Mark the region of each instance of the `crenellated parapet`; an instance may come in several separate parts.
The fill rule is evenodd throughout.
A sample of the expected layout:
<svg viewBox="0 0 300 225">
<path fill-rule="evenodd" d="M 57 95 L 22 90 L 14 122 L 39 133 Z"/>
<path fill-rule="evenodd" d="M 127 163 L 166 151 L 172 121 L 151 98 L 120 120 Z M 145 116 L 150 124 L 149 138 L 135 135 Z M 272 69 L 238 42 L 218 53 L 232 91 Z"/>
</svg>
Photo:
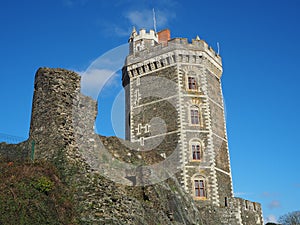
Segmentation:
<svg viewBox="0 0 300 225">
<path fill-rule="evenodd" d="M 183 189 L 193 197 L 203 212 L 202 218 L 208 219 L 205 224 L 236 225 L 246 225 L 263 224 L 260 204 L 240 199 L 234 198 L 227 137 L 224 105 L 222 91 L 221 78 L 223 70 L 221 57 L 218 52 L 214 51 L 207 43 L 198 36 L 190 42 L 187 38 L 171 38 L 169 29 L 161 30 L 157 34 L 152 31 L 148 33 L 143 29 L 139 34 L 134 30 L 129 40 L 130 52 L 125 61 L 122 77 L 126 103 L 125 114 L 126 139 L 141 145 L 141 150 L 147 150 L 155 151 L 166 160 L 176 151 L 176 160 L 172 162 L 180 169 L 178 176 Z"/>
<path fill-rule="evenodd" d="M 242 222 L 243 225 L 250 225 L 259 224 L 263 224 L 263 221 L 262 208 L 260 203 L 254 202 L 240 198 L 234 198 L 236 206 L 237 207 L 239 208 Z"/>
<path fill-rule="evenodd" d="M 200 39 L 198 36 L 190 42 L 189 42 L 187 38 L 178 38 L 168 39 L 169 35 L 165 32 L 161 35 L 158 32 L 158 36 L 152 29 L 148 34 L 143 28 L 138 35 L 134 28 L 129 41 L 130 54 L 127 57 L 125 63 L 129 76 L 134 77 L 148 72 L 152 72 L 157 69 L 178 63 L 203 64 L 210 70 L 220 78 L 222 74 L 222 61 L 220 55 L 213 50 L 205 41 Z"/>
</svg>

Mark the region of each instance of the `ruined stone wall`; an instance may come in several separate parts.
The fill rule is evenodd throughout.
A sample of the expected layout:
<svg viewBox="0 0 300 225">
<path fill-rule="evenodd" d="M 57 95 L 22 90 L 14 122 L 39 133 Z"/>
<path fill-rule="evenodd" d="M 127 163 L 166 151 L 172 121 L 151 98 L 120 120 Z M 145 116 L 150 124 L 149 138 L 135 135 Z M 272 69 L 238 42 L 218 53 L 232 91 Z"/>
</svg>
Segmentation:
<svg viewBox="0 0 300 225">
<path fill-rule="evenodd" d="M 74 105 L 77 105 L 79 100 L 80 86 L 80 78 L 76 73 L 62 69 L 58 69 L 40 68 L 36 73 L 35 78 L 31 120 L 29 138 L 35 140 L 35 158 L 52 158 L 57 154 L 57 149 L 64 149 L 68 146 L 76 145 L 75 141 L 73 121 L 73 113 Z"/>
<path fill-rule="evenodd" d="M 193 201 L 193 197 L 185 192 L 176 178 L 176 176 L 180 177 L 180 171 L 176 174 L 171 175 L 165 181 L 149 185 L 145 183 L 145 178 L 139 172 L 144 170 L 142 166 L 151 165 L 164 160 L 163 153 L 169 155 L 168 151 L 172 152 L 172 146 L 178 142 L 177 132 L 167 135 L 155 151 L 141 151 L 143 146 L 133 143 L 129 143 L 115 137 L 102 137 L 94 133 L 94 123 L 97 113 L 97 103 L 90 98 L 80 94 L 80 78 L 76 73 L 61 69 L 40 68 L 36 74 L 36 78 L 29 141 L 16 145 L 0 144 L 0 153 L 9 148 L 14 152 L 20 151 L 29 154 L 26 147 L 30 140 L 36 140 L 36 160 L 46 160 L 54 163 L 61 174 L 63 181 L 68 183 L 75 196 L 80 224 L 140 224 L 151 225 L 164 224 L 169 225 L 193 224 L 210 225 L 214 224 L 225 225 L 247 225 L 262 224 L 261 207 L 258 203 L 253 203 L 240 199 L 228 198 L 227 203 L 219 207 L 214 206 L 207 201 L 200 205 Z M 223 178 L 222 172 L 218 177 L 219 182 L 224 182 L 224 187 L 229 184 L 227 178 Z M 135 176 L 136 186 L 127 186 L 133 183 L 124 176 Z M 210 170 L 204 170 L 197 171 L 209 177 Z M 172 163 L 179 159 L 179 155 L 173 155 L 170 162 Z M 172 114 L 163 118 L 172 123 Z M 207 140 L 206 134 L 201 132 L 199 138 Z M 133 167 L 119 167 L 121 163 L 133 165 Z M 192 169 L 186 173 L 191 177 L 196 171 Z M 194 133 L 190 133 L 189 138 L 197 137 Z M 143 184 L 147 186 L 137 186 Z"/>
<path fill-rule="evenodd" d="M 241 213 L 241 217 L 243 225 L 248 225 L 263 224 L 263 221 L 261 204 L 260 204 L 256 202 L 251 202 L 251 201 L 239 198 L 235 198 L 235 199 L 239 204 L 240 209 Z"/>
<path fill-rule="evenodd" d="M 10 161 L 23 161 L 30 160 L 31 154 L 32 143 L 29 141 L 24 141 L 24 142 L 17 144 L 11 144 L 3 143 L 5 142 L 0 143 L 0 162 L 3 161 L 9 162 Z"/>
<path fill-rule="evenodd" d="M 168 182 L 146 187 L 139 186 L 133 187 L 127 186 L 119 181 L 126 180 L 121 168 L 117 166 L 123 162 L 138 165 L 152 164 L 162 157 L 154 152 L 133 151 L 132 147 L 115 138 L 100 137 L 94 133 L 94 123 L 97 112 L 97 106 L 95 101 L 80 94 L 80 78 L 76 73 L 61 69 L 42 68 L 38 70 L 36 77 L 30 134 L 30 139 L 35 139 L 37 143 L 35 160 L 47 160 L 53 163 L 59 170 L 65 182 L 67 182 L 74 191 L 80 220 L 80 224 L 179 224 L 193 224 L 199 221 L 197 208 L 189 198 L 182 191 L 176 179 L 170 177 Z M 167 137 L 164 146 L 173 143 Z M 137 169 L 134 175 L 143 182 L 143 177 L 138 178 Z"/>
</svg>

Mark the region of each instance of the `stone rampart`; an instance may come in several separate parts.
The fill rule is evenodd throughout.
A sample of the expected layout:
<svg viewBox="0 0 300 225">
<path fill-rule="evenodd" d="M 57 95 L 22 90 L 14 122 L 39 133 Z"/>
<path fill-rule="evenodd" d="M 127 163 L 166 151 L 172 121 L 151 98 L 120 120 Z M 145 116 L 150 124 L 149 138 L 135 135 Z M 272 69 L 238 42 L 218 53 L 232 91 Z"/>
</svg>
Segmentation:
<svg viewBox="0 0 300 225">
<path fill-rule="evenodd" d="M 25 147 L 31 140 L 35 140 L 35 160 L 46 160 L 53 163 L 60 172 L 64 182 L 68 183 L 73 191 L 78 204 L 79 224 L 143 224 L 147 225 L 158 224 L 170 225 L 193 224 L 210 225 L 214 224 L 223 225 L 248 225 L 261 224 L 261 208 L 259 204 L 253 203 L 240 199 L 228 199 L 225 207 L 218 207 L 210 205 L 204 207 L 200 206 L 184 191 L 176 178 L 171 175 L 169 179 L 154 185 L 148 185 L 148 179 L 152 172 L 140 166 L 147 164 L 151 165 L 163 157 L 152 151 L 147 152 L 135 151 L 139 147 L 128 143 L 124 146 L 124 141 L 114 137 L 102 137 L 94 133 L 94 123 L 97 113 L 97 105 L 95 101 L 80 94 L 80 76 L 73 72 L 62 69 L 41 68 L 36 72 L 29 141 L 16 145 L 0 144 L 0 153 L 9 148 L 16 152 L 20 151 L 29 154 Z M 118 162 L 123 162 L 136 165 L 136 169 L 122 171 L 117 169 L 113 172 L 110 168 Z M 120 179 L 127 180 L 127 185 L 120 183 Z M 130 184 L 146 185 L 144 186 L 126 186 Z M 11 155 L 12 160 L 15 155 Z"/>
</svg>

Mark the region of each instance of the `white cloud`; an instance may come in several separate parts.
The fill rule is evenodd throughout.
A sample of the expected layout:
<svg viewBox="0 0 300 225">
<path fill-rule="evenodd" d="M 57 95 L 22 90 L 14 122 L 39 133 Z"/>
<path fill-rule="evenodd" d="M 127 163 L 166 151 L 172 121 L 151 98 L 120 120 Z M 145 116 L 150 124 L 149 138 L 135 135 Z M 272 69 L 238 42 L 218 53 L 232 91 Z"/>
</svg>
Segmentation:
<svg viewBox="0 0 300 225">
<path fill-rule="evenodd" d="M 270 209 L 273 209 L 281 207 L 281 205 L 279 201 L 275 200 L 274 200 L 270 202 L 268 206 Z"/>
<path fill-rule="evenodd" d="M 113 26 L 112 29 L 113 29 L 113 33 L 118 35 L 119 36 L 127 36 L 129 37 L 132 31 L 132 28 L 125 29 L 121 27 L 115 26 Z"/>
<path fill-rule="evenodd" d="M 81 92 L 86 95 L 92 97 L 93 99 L 97 99 L 100 92 L 105 87 L 111 87 L 116 85 L 120 82 L 119 77 L 117 74 L 123 67 L 125 57 L 128 55 L 128 45 L 124 44 L 110 50 L 106 52 L 100 56 L 90 64 L 86 71 L 77 72 L 81 75 Z"/>
<path fill-rule="evenodd" d="M 244 196 L 249 195 L 248 193 L 244 192 L 235 192 L 234 195 L 236 197 L 240 197 Z"/>
<path fill-rule="evenodd" d="M 116 79 L 117 77 L 115 71 L 102 69 L 90 69 L 90 70 L 83 72 L 78 72 L 81 76 L 81 92 L 85 95 L 92 97 L 93 99 L 97 99 L 100 92 L 103 88 L 105 86 L 113 86 L 118 82 L 120 82 Z"/>
<path fill-rule="evenodd" d="M 152 13 L 150 10 L 136 11 L 138 10 L 129 12 L 128 13 L 126 16 L 127 20 L 128 18 L 131 24 L 136 26 L 140 28 L 146 28 L 153 27 L 153 24 Z"/>
<path fill-rule="evenodd" d="M 154 27 L 153 17 L 153 13 L 152 9 L 146 9 L 142 10 L 137 10 L 129 11 L 125 16 L 129 21 L 132 25 L 136 26 L 139 28 L 144 28 L 149 29 Z M 157 27 L 164 28 L 169 22 L 169 21 L 175 17 L 175 14 L 165 10 L 156 10 L 155 13 L 156 19 L 156 23 Z"/>
<path fill-rule="evenodd" d="M 270 192 L 263 192 L 262 195 L 262 197 L 267 198 L 274 198 L 272 199 L 276 198 L 279 194 L 278 193 Z"/>
<path fill-rule="evenodd" d="M 264 221 L 265 223 L 270 222 L 277 223 L 277 219 L 275 215 L 269 214 L 271 215 L 269 215 L 263 219 L 265 220 Z"/>
<path fill-rule="evenodd" d="M 161 0 L 154 4 L 150 4 L 144 1 L 140 1 L 133 5 L 129 4 L 125 1 L 115 2 L 114 5 L 116 8 L 116 10 L 121 10 L 121 6 L 123 11 L 124 12 L 120 13 L 121 17 L 117 20 L 118 22 L 110 20 L 111 21 L 103 21 L 103 19 L 99 20 L 98 23 L 102 28 L 103 34 L 110 36 L 125 36 L 129 37 L 134 25 L 138 30 L 142 28 L 148 29 L 154 29 L 153 12 L 153 6 L 155 10 L 156 26 L 157 30 L 168 28 L 171 22 L 176 16 L 175 12 L 178 7 L 178 3 L 176 1 L 166 0 Z M 77 1 L 75 0 L 64 0 L 67 1 Z"/>
</svg>

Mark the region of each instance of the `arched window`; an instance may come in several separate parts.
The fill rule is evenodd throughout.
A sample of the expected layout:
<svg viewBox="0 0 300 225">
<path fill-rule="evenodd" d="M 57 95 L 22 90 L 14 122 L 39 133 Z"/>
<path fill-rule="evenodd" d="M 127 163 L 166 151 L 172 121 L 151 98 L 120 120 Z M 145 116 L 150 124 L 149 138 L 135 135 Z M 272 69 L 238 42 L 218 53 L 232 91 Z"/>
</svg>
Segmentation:
<svg viewBox="0 0 300 225">
<path fill-rule="evenodd" d="M 200 123 L 200 119 L 199 108 L 196 106 L 192 106 L 190 109 L 190 121 L 192 125 L 199 125 Z"/>
<path fill-rule="evenodd" d="M 190 143 L 190 145 L 192 156 L 192 160 L 201 160 L 202 156 L 201 146 L 200 142 L 196 141 L 194 141 Z"/>
<path fill-rule="evenodd" d="M 203 199 L 207 197 L 206 190 L 206 182 L 204 178 L 205 177 L 195 177 L 193 180 L 194 193 L 194 197 L 198 198 Z"/>
</svg>

